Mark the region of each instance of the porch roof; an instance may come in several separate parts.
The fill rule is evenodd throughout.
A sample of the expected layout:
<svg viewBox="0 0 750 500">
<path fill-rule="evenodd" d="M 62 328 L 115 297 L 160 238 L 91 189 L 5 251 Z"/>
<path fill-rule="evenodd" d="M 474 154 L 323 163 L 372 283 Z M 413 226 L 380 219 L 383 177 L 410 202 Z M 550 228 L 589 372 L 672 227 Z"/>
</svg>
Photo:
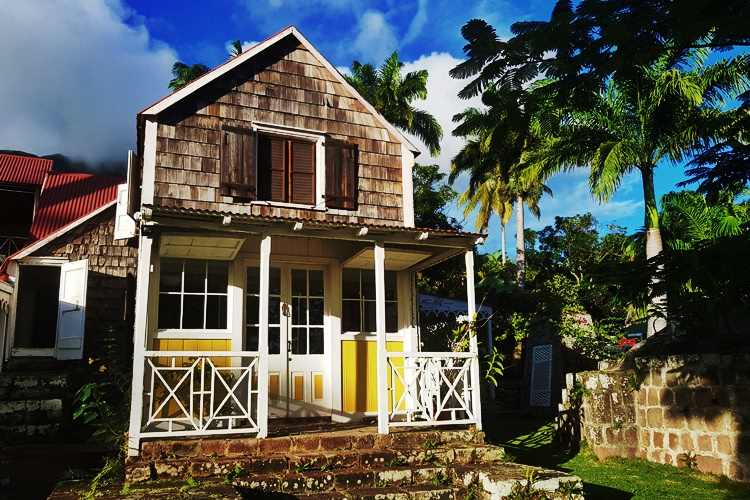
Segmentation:
<svg viewBox="0 0 750 500">
<path fill-rule="evenodd" d="M 373 223 L 335 222 L 305 218 L 251 215 L 231 212 L 179 207 L 144 206 L 144 218 L 171 226 L 200 228 L 227 231 L 239 231 L 260 234 L 312 237 L 358 241 L 378 241 L 389 243 L 467 249 L 483 242 L 485 234 L 452 230 L 395 226 Z"/>
</svg>

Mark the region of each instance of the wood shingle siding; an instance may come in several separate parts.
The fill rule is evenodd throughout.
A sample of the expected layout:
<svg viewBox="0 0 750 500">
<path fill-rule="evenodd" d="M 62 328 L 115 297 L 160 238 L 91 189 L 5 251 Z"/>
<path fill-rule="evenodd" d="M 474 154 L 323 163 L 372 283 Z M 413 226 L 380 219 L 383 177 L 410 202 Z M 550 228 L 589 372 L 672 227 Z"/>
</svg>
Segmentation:
<svg viewBox="0 0 750 500">
<path fill-rule="evenodd" d="M 294 39 L 280 43 L 239 66 L 158 116 L 154 201 L 156 205 L 193 208 L 284 217 L 297 217 L 336 222 L 373 223 L 403 225 L 403 216 L 401 143 L 313 55 Z M 356 209 L 345 213 L 297 208 L 272 207 L 224 195 L 221 186 L 221 161 L 222 127 L 250 128 L 254 123 L 310 130 L 356 146 L 358 151 L 358 176 Z"/>
</svg>

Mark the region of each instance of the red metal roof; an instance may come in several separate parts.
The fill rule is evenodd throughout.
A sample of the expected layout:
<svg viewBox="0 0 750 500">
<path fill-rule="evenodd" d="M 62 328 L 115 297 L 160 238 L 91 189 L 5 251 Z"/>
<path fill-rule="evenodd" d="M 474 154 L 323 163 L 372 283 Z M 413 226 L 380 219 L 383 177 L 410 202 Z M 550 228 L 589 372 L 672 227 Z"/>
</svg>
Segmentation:
<svg viewBox="0 0 750 500">
<path fill-rule="evenodd" d="M 31 240 L 39 240 L 78 219 L 115 200 L 117 196 L 117 185 L 123 181 L 118 178 L 79 173 L 50 173 L 44 180 L 35 216 L 30 230 Z"/>
<path fill-rule="evenodd" d="M 51 171 L 53 164 L 52 160 L 42 158 L 9 154 L 0 154 L 0 183 L 38 186 L 42 185 L 46 174 Z"/>
</svg>

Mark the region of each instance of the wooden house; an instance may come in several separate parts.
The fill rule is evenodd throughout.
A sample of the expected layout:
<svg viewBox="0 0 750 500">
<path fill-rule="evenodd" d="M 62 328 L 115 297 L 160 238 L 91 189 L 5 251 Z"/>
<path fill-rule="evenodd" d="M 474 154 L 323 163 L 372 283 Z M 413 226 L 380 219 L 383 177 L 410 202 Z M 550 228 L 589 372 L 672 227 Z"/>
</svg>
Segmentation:
<svg viewBox="0 0 750 500">
<path fill-rule="evenodd" d="M 469 424 L 481 429 L 479 365 L 475 338 L 468 353 L 420 352 L 415 273 L 455 256 L 465 255 L 468 316 L 474 315 L 473 246 L 482 235 L 414 227 L 412 169 L 418 150 L 350 86 L 342 76 L 293 26 L 276 34 L 143 110 L 137 117 L 138 148 L 130 175 L 131 188 L 119 214 L 137 221 L 138 252 L 131 417 L 129 435 L 130 455 L 139 455 L 142 442 L 169 438 L 249 434 L 263 439 L 285 418 L 317 416 L 339 423 L 376 416 L 380 434 L 397 427 Z"/>
</svg>

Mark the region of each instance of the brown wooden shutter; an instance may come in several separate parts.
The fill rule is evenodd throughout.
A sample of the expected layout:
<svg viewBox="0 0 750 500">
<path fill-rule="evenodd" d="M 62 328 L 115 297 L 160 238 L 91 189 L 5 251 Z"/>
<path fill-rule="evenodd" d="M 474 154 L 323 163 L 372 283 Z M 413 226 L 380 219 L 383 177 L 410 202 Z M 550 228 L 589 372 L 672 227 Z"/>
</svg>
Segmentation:
<svg viewBox="0 0 750 500">
<path fill-rule="evenodd" d="M 315 204 L 315 143 L 304 141 L 290 141 L 291 155 L 291 161 L 290 170 L 292 182 L 291 183 L 291 193 L 290 202 L 311 205 Z"/>
<path fill-rule="evenodd" d="M 255 149 L 255 135 L 251 130 L 226 127 L 222 131 L 221 166 L 221 186 L 220 191 L 222 195 L 251 200 L 256 199 L 256 172 Z"/>
<path fill-rule="evenodd" d="M 269 136 L 268 141 L 269 141 L 270 177 L 270 200 L 282 202 L 287 201 L 286 195 L 287 191 L 287 179 L 285 166 L 286 164 L 286 141 L 280 138 Z"/>
<path fill-rule="evenodd" d="M 356 146 L 328 139 L 326 143 L 325 157 L 326 167 L 326 206 L 332 208 L 347 209 L 351 210 L 357 208 L 358 186 L 358 151 Z"/>
</svg>

